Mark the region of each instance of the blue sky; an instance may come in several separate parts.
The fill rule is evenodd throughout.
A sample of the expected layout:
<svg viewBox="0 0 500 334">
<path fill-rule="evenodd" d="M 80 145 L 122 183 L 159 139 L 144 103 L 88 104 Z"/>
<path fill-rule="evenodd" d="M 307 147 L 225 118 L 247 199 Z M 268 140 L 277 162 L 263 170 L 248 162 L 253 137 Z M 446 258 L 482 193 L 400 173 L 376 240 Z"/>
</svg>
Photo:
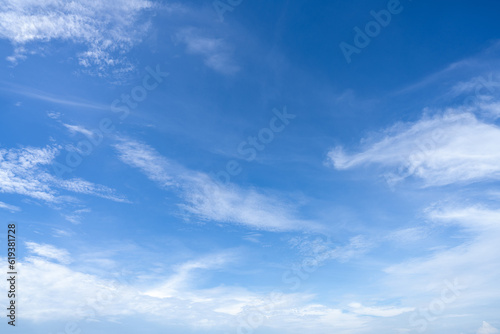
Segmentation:
<svg viewBox="0 0 500 334">
<path fill-rule="evenodd" d="M 499 5 L 491 1 L 264 1 L 159 1 L 137 0 L 101 1 L 5 0 L 0 11 L 0 220 L 6 224 L 0 234 L 5 241 L 8 222 L 18 224 L 19 292 L 17 329 L 1 322 L 2 331 L 24 333 L 351 333 L 499 333 L 500 225 L 500 124 L 500 74 Z M 2 292 L 2 306 L 9 301 Z M 6 264 L 6 252 L 0 258 Z"/>
</svg>

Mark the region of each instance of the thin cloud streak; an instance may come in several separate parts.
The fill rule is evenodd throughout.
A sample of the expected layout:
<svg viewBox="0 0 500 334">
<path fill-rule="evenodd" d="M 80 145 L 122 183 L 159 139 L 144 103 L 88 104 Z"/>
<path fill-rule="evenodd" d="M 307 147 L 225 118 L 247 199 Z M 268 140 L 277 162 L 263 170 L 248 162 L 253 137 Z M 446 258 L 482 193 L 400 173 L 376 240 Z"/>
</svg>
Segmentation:
<svg viewBox="0 0 500 334">
<path fill-rule="evenodd" d="M 309 230 L 318 231 L 322 229 L 321 225 L 313 221 L 298 219 L 291 203 L 287 203 L 279 198 L 267 195 L 256 189 L 245 189 L 232 184 L 224 185 L 216 183 L 213 179 L 204 173 L 189 170 L 165 158 L 149 145 L 132 140 L 122 138 L 114 146 L 121 161 L 133 167 L 137 168 L 149 178 L 163 188 L 177 191 L 186 202 L 179 205 L 185 212 L 192 214 L 203 220 L 244 225 L 251 228 L 273 231 L 300 230 Z"/>
<path fill-rule="evenodd" d="M 110 110 L 110 106 L 108 105 L 92 103 L 91 102 L 74 99 L 70 100 L 54 96 L 54 95 L 35 89 L 18 85 L 13 84 L 0 81 L 1 87 L 2 90 L 13 94 L 24 96 L 31 99 L 49 102 L 65 106 L 80 108 L 100 110 Z"/>
</svg>

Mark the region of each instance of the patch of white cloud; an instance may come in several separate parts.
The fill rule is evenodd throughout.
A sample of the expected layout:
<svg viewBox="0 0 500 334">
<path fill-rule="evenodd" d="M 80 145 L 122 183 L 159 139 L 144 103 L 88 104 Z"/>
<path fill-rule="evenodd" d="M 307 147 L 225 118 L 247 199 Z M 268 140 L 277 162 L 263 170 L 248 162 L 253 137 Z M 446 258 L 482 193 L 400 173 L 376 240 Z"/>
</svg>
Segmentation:
<svg viewBox="0 0 500 334">
<path fill-rule="evenodd" d="M 119 321 L 125 317 L 147 315 L 149 320 L 168 325 L 174 322 L 185 328 L 193 330 L 245 330 L 249 329 L 256 330 L 262 327 L 284 330 L 288 332 L 299 330 L 315 333 L 323 333 L 325 328 L 335 329 L 340 333 L 348 333 L 366 326 L 367 320 L 349 309 L 335 308 L 313 302 L 314 295 L 301 293 L 257 292 L 235 286 L 213 286 L 199 289 L 197 277 L 200 273 L 205 275 L 215 270 L 222 270 L 238 259 L 228 253 L 209 254 L 177 265 L 171 275 L 164 278 L 155 289 L 150 288 L 151 280 L 143 281 L 129 275 L 119 276 L 114 279 L 106 279 L 94 274 L 89 274 L 72 268 L 64 263 L 69 261 L 69 255 L 64 251 L 49 245 L 42 245 L 30 242 L 27 245 L 34 254 L 18 264 L 19 269 L 23 276 L 23 291 L 19 301 L 23 306 L 23 315 L 26 320 L 40 323 L 49 320 L 75 321 L 78 326 L 83 326 L 86 321 Z M 263 322 L 256 324 L 256 317 L 263 317 Z M 59 284 L 53 284 L 55 276 Z"/>
<path fill-rule="evenodd" d="M 22 210 L 19 207 L 5 203 L 0 201 L 0 208 L 13 212 L 17 212 Z"/>
<path fill-rule="evenodd" d="M 49 171 L 53 164 L 56 157 L 60 150 L 59 146 L 48 146 L 43 148 L 27 147 L 16 149 L 0 149 L 0 193 L 18 194 L 47 202 L 60 202 L 65 199 L 58 190 L 66 190 L 71 192 L 96 196 L 120 202 L 126 201 L 123 197 L 116 195 L 114 190 L 105 186 L 92 183 L 79 178 L 65 179 L 58 178 L 52 175 Z"/>
<path fill-rule="evenodd" d="M 55 237 L 69 237 L 73 236 L 73 232 L 66 230 L 62 229 L 54 228 L 52 230 L 52 236 Z"/>
<path fill-rule="evenodd" d="M 157 287 L 145 292 L 146 295 L 159 298 L 169 298 L 179 293 L 183 289 L 192 284 L 193 272 L 197 270 L 208 269 L 218 269 L 234 261 L 236 257 L 230 253 L 222 253 L 218 254 L 212 254 L 206 257 L 184 263 L 175 268 L 175 273 L 167 280 Z"/>
<path fill-rule="evenodd" d="M 92 73 L 101 75 L 111 68 L 117 73 L 130 70 L 131 64 L 123 57 L 123 53 L 139 43 L 149 28 L 149 22 L 143 19 L 145 11 L 154 7 L 153 2 L 145 0 L 120 0 L 114 1 L 92 0 L 61 1 L 57 0 L 4 0 L 0 9 L 0 37 L 9 40 L 14 46 L 14 53 L 8 60 L 15 62 L 26 57 L 29 52 L 37 52 L 37 43 L 46 43 L 54 41 L 67 41 L 84 46 L 87 50 L 78 53 L 78 62 Z"/>
<path fill-rule="evenodd" d="M 186 28 L 179 31 L 176 36 L 178 40 L 185 44 L 188 53 L 202 56 L 206 66 L 214 70 L 223 74 L 233 74 L 239 71 L 239 67 L 236 65 L 232 55 L 233 51 L 223 39 L 204 36 L 204 33 L 194 28 Z"/>
<path fill-rule="evenodd" d="M 63 122 L 63 126 L 69 130 L 72 134 L 79 133 L 83 135 L 88 137 L 92 137 L 93 135 L 92 131 L 89 130 L 81 126 L 76 125 L 64 124 Z"/>
<path fill-rule="evenodd" d="M 40 244 L 33 242 L 26 242 L 26 246 L 29 251 L 35 255 L 48 259 L 57 261 L 63 264 L 68 264 L 72 262 L 72 260 L 69 254 L 66 250 L 57 248 L 51 245 L 45 244 Z"/>
<path fill-rule="evenodd" d="M 83 218 L 83 214 L 91 212 L 91 210 L 89 209 L 78 209 L 69 214 L 64 214 L 63 217 L 68 221 L 74 224 L 80 224 Z"/>
<path fill-rule="evenodd" d="M 318 266 L 330 260 L 335 260 L 342 263 L 347 262 L 353 259 L 358 258 L 365 254 L 373 248 L 374 244 L 365 237 L 361 235 L 358 235 L 349 239 L 347 243 L 338 245 L 333 243 L 331 240 L 324 240 L 318 237 L 314 238 L 307 237 L 295 237 L 290 239 L 289 242 L 292 247 L 296 249 L 304 256 L 314 259 L 314 264 Z"/>
<path fill-rule="evenodd" d="M 258 233 L 248 233 L 242 238 L 245 240 L 253 243 L 257 243 L 257 244 L 261 242 L 260 239 L 261 236 L 262 238 L 262 234 Z"/>
<path fill-rule="evenodd" d="M 109 110 L 109 105 L 95 103 L 81 99 L 81 98 L 70 96 L 58 96 L 48 92 L 21 85 L 16 84 L 2 80 L 0 80 L 1 89 L 12 94 L 27 97 L 31 99 L 50 102 L 56 104 L 67 107 L 73 107 L 86 109 L 105 110 Z M 51 111 L 46 114 L 49 117 L 56 120 L 60 119 L 62 113 Z"/>
<path fill-rule="evenodd" d="M 293 203 L 279 197 L 268 195 L 254 188 L 244 188 L 231 184 L 224 185 L 219 184 L 207 175 L 202 173 L 193 173 L 184 176 L 183 191 L 182 196 L 187 203 L 180 205 L 185 211 L 198 216 L 201 220 L 216 221 L 226 223 L 240 224 L 258 230 L 279 231 L 300 230 L 321 231 L 321 226 L 316 222 L 298 218 Z"/>
<path fill-rule="evenodd" d="M 348 305 L 352 310 L 352 312 L 361 315 L 365 315 L 379 317 L 392 317 L 400 315 L 404 313 L 410 312 L 415 309 L 412 307 L 404 307 L 400 308 L 389 306 L 390 307 L 364 306 L 360 303 L 354 302 Z"/>
<path fill-rule="evenodd" d="M 468 314 L 477 309 L 485 316 L 491 316 L 479 308 L 487 304 L 493 311 L 500 298 L 500 294 L 496 288 L 500 275 L 500 253 L 498 242 L 500 235 L 500 210 L 479 206 L 447 205 L 449 206 L 429 209 L 427 215 L 430 221 L 441 226 L 453 228 L 457 230 L 451 237 L 455 236 L 451 243 L 445 242 L 441 247 L 434 249 L 423 249 L 424 255 L 406 260 L 400 263 L 389 266 L 384 270 L 387 274 L 388 297 L 405 298 L 407 302 L 424 309 L 433 303 L 443 303 L 446 312 L 440 312 L 438 316 Z"/>
<path fill-rule="evenodd" d="M 47 116 L 50 118 L 55 120 L 60 119 L 61 115 L 61 113 L 60 112 L 50 111 L 48 113 L 47 111 Z"/>
<path fill-rule="evenodd" d="M 119 144 L 115 145 L 116 148 L 119 155 L 119 159 L 129 165 L 142 171 L 148 178 L 157 183 L 162 187 L 174 186 L 174 178 L 178 172 L 177 167 L 173 165 L 173 163 L 161 156 L 158 152 L 148 145 L 137 142 L 137 141 L 121 139 Z"/>
<path fill-rule="evenodd" d="M 401 229 L 391 232 L 388 236 L 387 234 L 387 239 L 394 242 L 401 244 L 405 244 L 414 243 L 421 240 L 426 238 L 429 233 L 429 229 L 422 227 L 410 227 L 408 228 Z"/>
<path fill-rule="evenodd" d="M 379 138 L 370 138 L 365 140 L 366 144 L 362 151 L 358 153 L 346 153 L 342 147 L 336 147 L 328 153 L 328 158 L 333 167 L 339 170 L 345 170 L 365 165 L 376 164 L 386 168 L 394 169 L 385 175 L 389 182 L 397 182 L 408 177 L 413 176 L 422 180 L 425 186 L 438 186 L 456 183 L 468 183 L 489 180 L 498 180 L 500 176 L 500 129 L 497 125 L 480 120 L 472 113 L 448 110 L 445 114 L 432 117 L 426 117 L 414 123 L 398 124 L 380 134 Z"/>
<path fill-rule="evenodd" d="M 465 81 L 461 81 L 452 86 L 450 90 L 450 94 L 457 96 L 465 94 L 474 96 L 478 98 L 483 97 L 489 97 L 497 91 L 500 87 L 500 80 L 497 79 L 497 75 L 492 73 L 488 73 L 487 75 L 477 76 Z"/>
<path fill-rule="evenodd" d="M 232 184 L 219 184 L 206 174 L 185 169 L 162 156 L 153 148 L 148 145 L 132 140 L 120 139 L 118 144 L 114 145 L 121 161 L 140 170 L 150 179 L 162 187 L 176 190 L 186 202 L 179 205 L 186 213 L 193 215 L 202 220 L 244 225 L 253 229 L 275 231 L 298 230 L 320 230 L 321 226 L 317 222 L 297 218 L 293 203 L 287 201 L 276 196 L 268 195 L 263 192 L 253 188 L 245 189 Z"/>
</svg>

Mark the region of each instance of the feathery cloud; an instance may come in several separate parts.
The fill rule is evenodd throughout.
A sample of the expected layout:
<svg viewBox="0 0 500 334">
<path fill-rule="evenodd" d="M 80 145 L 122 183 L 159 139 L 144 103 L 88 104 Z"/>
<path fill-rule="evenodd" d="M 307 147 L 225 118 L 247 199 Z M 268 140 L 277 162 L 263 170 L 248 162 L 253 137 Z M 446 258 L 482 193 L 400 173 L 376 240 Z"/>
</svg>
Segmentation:
<svg viewBox="0 0 500 334">
<path fill-rule="evenodd" d="M 484 320 L 482 326 L 478 329 L 476 333 L 479 334 L 495 334 L 500 333 L 500 331 L 485 321 Z"/>
<path fill-rule="evenodd" d="M 359 153 L 347 154 L 340 146 L 328 152 L 328 158 L 333 167 L 339 170 L 351 169 L 358 166 L 375 164 L 394 169 L 385 175 L 390 180 L 396 182 L 408 177 L 413 176 L 422 180 L 425 186 L 438 186 L 456 183 L 468 183 L 486 180 L 496 180 L 500 178 L 500 129 L 497 125 L 480 120 L 471 113 L 455 111 L 432 117 L 426 117 L 415 123 L 409 124 L 398 124 L 381 134 L 381 138 L 375 139 L 368 139 L 364 149 Z"/>
<path fill-rule="evenodd" d="M 102 185 L 95 184 L 79 178 L 65 179 L 57 178 L 48 172 L 60 150 L 59 146 L 48 146 L 43 148 L 26 147 L 18 149 L 0 149 L 0 193 L 6 193 L 17 194 L 48 202 L 59 202 L 63 200 L 56 189 L 65 190 L 76 193 L 92 195 L 120 202 L 126 201 L 123 197 L 116 195 L 114 190 Z"/>
<path fill-rule="evenodd" d="M 19 207 L 5 203 L 0 201 L 0 208 L 2 208 L 8 210 L 12 212 L 16 212 L 22 210 Z"/>
<path fill-rule="evenodd" d="M 226 185 L 218 184 L 206 174 L 185 169 L 162 156 L 153 148 L 148 145 L 132 140 L 120 139 L 118 144 L 114 145 L 120 159 L 125 163 L 140 170 L 150 179 L 161 187 L 175 189 L 186 202 L 179 206 L 188 213 L 193 214 L 203 220 L 238 224 L 257 229 L 274 231 L 297 230 L 320 230 L 320 225 L 315 222 L 296 218 L 293 205 L 275 196 L 267 195 L 255 189 L 244 189 L 233 184 Z"/>
<path fill-rule="evenodd" d="M 68 264 L 72 262 L 72 260 L 69 254 L 66 250 L 59 249 L 51 245 L 44 244 L 40 244 L 33 242 L 26 242 L 26 246 L 30 252 L 34 253 L 35 255 L 43 257 L 48 259 L 55 260 L 63 264 Z"/>
<path fill-rule="evenodd" d="M 114 279 L 106 279 L 94 274 L 89 274 L 71 268 L 62 261 L 69 261 L 69 254 L 52 246 L 27 243 L 35 254 L 18 264 L 22 271 L 25 291 L 20 298 L 26 319 L 42 322 L 47 319 L 58 320 L 73 320 L 77 322 L 95 319 L 122 319 L 131 315 L 146 315 L 156 321 L 167 325 L 173 321 L 181 321 L 192 329 L 233 329 L 246 321 L 245 325 L 254 324 L 252 315 L 264 315 L 266 319 L 264 325 L 271 328 L 300 329 L 313 333 L 322 333 L 325 327 L 346 331 L 364 327 L 367 320 L 347 309 L 335 308 L 311 302 L 315 295 L 300 293 L 282 293 L 268 294 L 261 292 L 254 292 L 244 288 L 229 286 L 214 286 L 200 289 L 197 285 L 196 271 L 205 271 L 205 273 L 223 268 L 233 262 L 234 257 L 226 254 L 210 254 L 179 264 L 173 274 L 168 277 L 155 289 L 144 290 L 145 285 L 138 277 L 119 276 Z M 52 284 L 54 276 L 58 278 L 57 286 Z M 43 303 L 44 307 L 40 309 L 39 304 Z"/>
<path fill-rule="evenodd" d="M 186 28 L 179 31 L 176 35 L 179 41 L 183 42 L 186 46 L 188 53 L 195 54 L 203 56 L 205 65 L 214 70 L 223 74 L 233 74 L 239 71 L 239 67 L 237 66 L 232 58 L 232 49 L 221 38 L 213 38 L 204 36 L 202 33 L 194 28 Z"/>
<path fill-rule="evenodd" d="M 145 0 L 130 0 L 104 1 L 82 0 L 74 1 L 44 0 L 40 1 L 26 0 L 4 0 L 0 12 L 0 37 L 9 40 L 15 46 L 14 55 L 8 58 L 12 63 L 24 58 L 29 52 L 37 52 L 35 43 L 46 43 L 55 40 L 68 41 L 83 45 L 88 49 L 78 54 L 79 63 L 92 73 L 101 75 L 111 68 L 117 73 L 130 70 L 131 65 L 121 54 L 140 42 L 149 27 L 147 20 L 140 19 L 145 10 L 153 7 L 153 2 Z"/>
</svg>

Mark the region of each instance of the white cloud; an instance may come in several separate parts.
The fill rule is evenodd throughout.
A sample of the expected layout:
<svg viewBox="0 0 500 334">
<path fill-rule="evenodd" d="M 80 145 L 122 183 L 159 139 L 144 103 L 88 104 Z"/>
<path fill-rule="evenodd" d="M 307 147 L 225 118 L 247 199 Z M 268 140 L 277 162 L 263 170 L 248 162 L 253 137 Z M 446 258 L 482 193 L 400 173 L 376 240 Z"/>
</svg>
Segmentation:
<svg viewBox="0 0 500 334">
<path fill-rule="evenodd" d="M 326 261 L 331 260 L 336 260 L 340 262 L 346 262 L 354 258 L 357 258 L 367 253 L 373 246 L 372 242 L 368 241 L 364 236 L 359 235 L 349 239 L 347 243 L 343 245 L 335 245 L 329 240 L 323 240 L 320 238 L 316 238 L 312 239 L 308 237 L 295 237 L 289 240 L 290 245 L 298 250 L 303 256 L 307 257 L 314 258 L 316 265 L 320 265 Z"/>
<path fill-rule="evenodd" d="M 76 125 L 64 124 L 65 123 L 61 124 L 68 129 L 72 134 L 79 133 L 83 135 L 88 137 L 92 137 L 93 135 L 92 131 L 89 130 L 81 126 Z"/>
<path fill-rule="evenodd" d="M 229 253 L 221 253 L 219 254 L 214 254 L 192 261 L 187 262 L 177 267 L 173 275 L 159 286 L 144 293 L 147 295 L 158 298 L 168 298 L 180 293 L 180 290 L 184 289 L 192 283 L 193 272 L 200 269 L 217 269 L 235 260 L 235 256 Z"/>
<path fill-rule="evenodd" d="M 119 144 L 114 146 L 118 151 L 120 160 L 133 167 L 140 169 L 147 177 L 161 186 L 166 187 L 174 185 L 173 177 L 178 174 L 177 167 L 174 167 L 172 162 L 158 154 L 158 152 L 149 146 L 135 141 L 129 140 L 121 139 Z"/>
<path fill-rule="evenodd" d="M 60 118 L 61 117 L 61 113 L 52 111 L 48 112 L 47 111 L 47 116 L 52 119 L 56 120 Z"/>
<path fill-rule="evenodd" d="M 0 149 L 0 193 L 6 193 L 17 194 L 49 202 L 61 202 L 63 198 L 56 189 L 66 190 L 76 193 L 92 195 L 120 202 L 126 201 L 123 197 L 116 195 L 114 190 L 102 185 L 95 184 L 79 178 L 65 179 L 57 178 L 48 172 L 52 165 L 56 156 L 59 152 L 59 146 L 48 146 L 44 148 L 27 147 L 19 149 Z"/>
<path fill-rule="evenodd" d="M 168 325 L 174 322 L 183 327 L 192 329 L 235 330 L 240 326 L 244 332 L 244 324 L 256 324 L 255 319 L 264 315 L 263 322 L 249 328 L 256 329 L 261 326 L 284 330 L 288 332 L 300 330 L 310 333 L 323 333 L 325 328 L 335 329 L 339 333 L 352 333 L 352 330 L 364 328 L 367 320 L 349 311 L 311 302 L 313 295 L 297 293 L 275 293 L 253 292 L 247 289 L 233 286 L 216 286 L 205 288 L 198 288 L 197 271 L 202 271 L 206 274 L 213 270 L 219 270 L 231 262 L 226 255 L 216 254 L 208 255 L 179 264 L 173 274 L 159 284 L 160 290 L 150 290 L 151 280 L 142 281 L 136 277 L 128 275 L 120 275 L 114 279 L 105 279 L 97 275 L 74 270 L 67 266 L 49 261 L 42 257 L 51 257 L 59 261 L 65 259 L 54 246 L 33 244 L 40 257 L 33 256 L 18 264 L 20 270 L 23 274 L 23 294 L 19 295 L 25 319 L 42 323 L 48 319 L 55 320 L 75 321 L 80 326 L 90 320 L 119 321 L 129 316 L 147 315 L 149 320 Z M 168 294 L 156 295 L 169 283 L 171 288 Z M 59 284 L 53 284 L 55 276 Z"/>
<path fill-rule="evenodd" d="M 83 217 L 82 217 L 84 213 L 87 213 L 92 211 L 89 209 L 80 209 L 74 211 L 70 214 L 65 214 L 63 215 L 65 219 L 74 224 L 80 224 Z"/>
<path fill-rule="evenodd" d="M 260 237 L 263 236 L 259 233 L 248 233 L 242 238 L 245 240 L 249 241 L 253 243 L 260 243 Z"/>
<path fill-rule="evenodd" d="M 66 230 L 54 228 L 52 230 L 52 236 L 57 237 L 69 237 L 73 235 L 73 232 Z"/>
<path fill-rule="evenodd" d="M 232 50 L 222 39 L 203 36 L 201 32 L 193 28 L 186 28 L 177 33 L 177 38 L 182 42 L 186 44 L 187 52 L 193 54 L 197 54 L 203 56 L 205 65 L 220 73 L 227 74 L 233 74 L 240 70 L 238 66 L 237 66 L 232 58 Z"/>
<path fill-rule="evenodd" d="M 477 330 L 476 334 L 495 334 L 500 333 L 500 331 L 492 326 L 488 323 L 484 321 L 481 327 Z"/>
<path fill-rule="evenodd" d="M 12 212 L 16 212 L 22 210 L 19 207 L 5 203 L 0 201 L 0 208 L 8 210 Z"/>
<path fill-rule="evenodd" d="M 500 83 L 497 79 L 497 72 L 494 78 L 493 73 L 489 72 L 487 75 L 474 77 L 466 81 L 461 81 L 455 84 L 450 90 L 450 95 L 457 96 L 465 94 L 473 94 L 476 98 L 487 97 L 491 96 L 500 87 Z"/>
<path fill-rule="evenodd" d="M 348 305 L 352 308 L 352 312 L 361 315 L 366 315 L 380 317 L 392 317 L 397 316 L 404 313 L 411 312 L 415 308 L 409 307 L 398 308 L 389 306 L 390 307 L 370 307 L 364 306 L 360 303 L 353 302 Z"/>
<path fill-rule="evenodd" d="M 427 308 L 432 302 L 451 295 L 452 290 L 455 297 L 445 304 L 446 313 L 465 314 L 475 313 L 490 317 L 494 311 L 486 311 L 482 308 L 487 305 L 491 310 L 495 310 L 500 296 L 497 286 L 500 279 L 500 252 L 498 252 L 498 241 L 500 237 L 500 210 L 491 209 L 479 206 L 450 205 L 442 208 L 432 208 L 426 213 L 429 219 L 438 226 L 453 228 L 456 232 L 446 238 L 441 247 L 434 249 L 422 249 L 425 255 L 407 260 L 401 263 L 389 266 L 384 270 L 388 275 L 386 283 L 390 292 L 386 292 L 386 297 L 404 298 L 407 302 Z"/>
<path fill-rule="evenodd" d="M 429 232 L 426 228 L 420 227 L 411 227 L 409 228 L 401 229 L 391 232 L 387 237 L 388 240 L 392 241 L 397 243 L 404 244 L 414 243 L 427 237 Z"/>
<path fill-rule="evenodd" d="M 436 186 L 457 183 L 467 183 L 500 178 L 500 128 L 494 124 L 483 122 L 470 113 L 450 111 L 441 116 L 427 117 L 413 124 L 399 124 L 384 132 L 379 139 L 366 139 L 368 143 L 361 153 L 348 154 L 339 146 L 328 153 L 329 160 L 336 169 L 342 170 L 349 169 L 362 165 L 375 164 L 391 168 L 399 168 L 398 172 L 386 174 L 389 181 L 396 182 L 409 176 L 414 176 L 423 180 L 425 186 Z"/>
<path fill-rule="evenodd" d="M 153 6 L 152 2 L 145 0 L 128 0 L 106 1 L 82 0 L 73 1 L 45 0 L 41 1 L 27 0 L 4 0 L 0 12 L 0 37 L 10 40 L 15 47 L 14 55 L 8 59 L 14 61 L 24 58 L 29 51 L 37 51 L 32 47 L 34 42 L 46 43 L 55 40 L 69 41 L 87 46 L 88 50 L 79 53 L 79 63 L 83 66 L 88 68 L 93 67 L 94 73 L 101 74 L 109 68 L 114 68 L 117 72 L 128 70 L 131 65 L 119 54 L 126 51 L 139 42 L 148 28 L 148 23 L 141 20 L 141 14 L 147 9 Z"/>
<path fill-rule="evenodd" d="M 26 242 L 26 245 L 29 251 L 35 254 L 35 255 L 43 257 L 48 259 L 52 259 L 57 261 L 63 264 L 68 264 L 72 262 L 72 260 L 69 254 L 66 250 L 59 249 L 51 245 L 44 244 L 40 244 L 33 242 Z"/>
<path fill-rule="evenodd" d="M 298 230 L 321 230 L 320 225 L 313 221 L 298 218 L 292 203 L 274 196 L 267 195 L 255 189 L 245 189 L 232 184 L 224 185 L 218 184 L 207 175 L 200 173 L 195 173 L 184 176 L 185 181 L 183 185 L 183 197 L 187 202 L 180 207 L 204 220 L 210 220 L 228 223 L 242 224 L 253 229 L 275 231 Z"/>
<path fill-rule="evenodd" d="M 428 215 L 431 219 L 461 226 L 464 230 L 482 233 L 496 231 L 500 231 L 500 211 L 487 208 L 477 205 L 479 206 L 458 207 L 450 207 L 442 209 L 435 209 L 429 210 Z"/>
<path fill-rule="evenodd" d="M 318 230 L 322 228 L 316 222 L 296 218 L 296 213 L 293 204 L 275 196 L 268 195 L 255 189 L 244 189 L 232 184 L 226 185 L 218 184 L 206 174 L 188 170 L 161 156 L 158 152 L 148 145 L 131 140 L 120 139 L 120 143 L 114 145 L 120 158 L 123 162 L 140 170 L 150 179 L 162 187 L 173 187 L 186 202 L 179 206 L 187 213 L 192 214 L 203 220 L 207 220 L 244 225 L 251 228 L 274 231 L 297 230 Z"/>
<path fill-rule="evenodd" d="M 101 110 L 109 110 L 110 106 L 105 104 L 100 104 L 85 100 L 78 97 L 68 96 L 61 97 L 48 92 L 37 89 L 0 80 L 1 89 L 12 94 L 24 96 L 32 99 L 50 102 L 59 105 L 79 108 Z M 47 116 L 55 120 L 60 119 L 61 115 L 60 112 L 48 111 Z"/>
</svg>

